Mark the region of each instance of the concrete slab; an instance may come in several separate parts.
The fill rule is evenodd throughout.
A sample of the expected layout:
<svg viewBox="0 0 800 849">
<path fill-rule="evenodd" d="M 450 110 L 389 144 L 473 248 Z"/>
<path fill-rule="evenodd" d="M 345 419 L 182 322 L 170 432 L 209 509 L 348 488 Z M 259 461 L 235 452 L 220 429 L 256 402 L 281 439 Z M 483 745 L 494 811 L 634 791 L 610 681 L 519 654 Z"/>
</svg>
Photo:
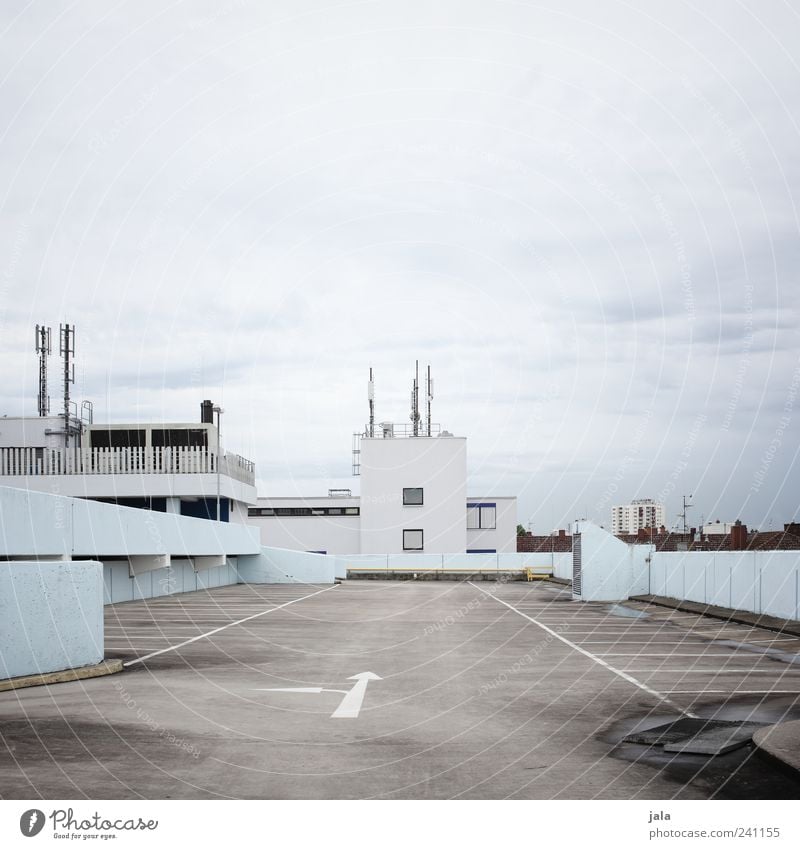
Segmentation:
<svg viewBox="0 0 800 849">
<path fill-rule="evenodd" d="M 114 605 L 105 614 L 118 636 L 107 653 L 129 664 L 122 675 L 0 695 L 0 796 L 7 798 L 342 798 L 616 798 L 669 799 L 750 794 L 762 799 L 800 792 L 800 786 L 743 750 L 682 769 L 683 754 L 648 763 L 609 736 L 611 727 L 660 724 L 692 714 L 713 716 L 733 709 L 744 675 L 724 675 L 728 696 L 673 696 L 669 705 L 658 695 L 682 681 L 683 673 L 652 668 L 647 683 L 594 653 L 582 637 L 569 638 L 583 621 L 621 621 L 607 606 L 571 602 L 569 590 L 539 583 L 389 582 L 367 581 L 326 588 L 287 585 L 231 586 L 192 594 Z M 718 658 L 702 656 L 715 642 L 669 622 L 649 637 L 668 656 L 674 652 L 701 655 L 665 663 L 693 672 L 695 681 L 720 666 Z M 770 718 L 800 714 L 795 699 L 786 695 L 753 699 L 744 719 L 771 710 Z M 642 649 L 639 626 L 651 630 L 652 617 L 635 617 L 617 642 L 622 652 Z M 763 686 L 778 687 L 787 664 L 775 660 Z M 544 628 L 515 612 L 524 608 L 527 616 L 553 620 Z M 362 689 L 340 710 L 356 686 Z"/>
<path fill-rule="evenodd" d="M 761 723 L 743 722 L 722 724 L 716 723 L 710 727 L 681 741 L 669 742 L 664 745 L 664 752 L 718 756 L 734 750 L 751 742 L 754 732 L 765 725 Z"/>
</svg>

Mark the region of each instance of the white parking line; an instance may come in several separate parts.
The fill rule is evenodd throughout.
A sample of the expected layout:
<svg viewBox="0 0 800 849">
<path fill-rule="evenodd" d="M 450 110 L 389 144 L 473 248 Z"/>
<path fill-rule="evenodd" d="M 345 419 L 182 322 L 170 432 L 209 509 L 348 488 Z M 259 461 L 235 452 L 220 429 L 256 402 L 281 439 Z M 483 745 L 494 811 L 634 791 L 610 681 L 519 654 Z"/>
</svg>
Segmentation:
<svg viewBox="0 0 800 849">
<path fill-rule="evenodd" d="M 652 653 L 640 652 L 618 653 L 614 652 L 608 653 L 597 653 L 601 656 L 630 657 L 636 658 L 655 657 L 662 657 L 666 658 L 677 657 L 721 658 L 731 658 L 744 656 L 748 657 L 753 655 L 745 650 L 741 650 L 737 652 L 723 653 Z M 772 661 L 766 656 L 756 656 L 756 659 L 763 659 Z"/>
<path fill-rule="evenodd" d="M 586 650 L 577 644 L 567 639 L 560 634 L 534 619 L 507 602 L 490 593 L 470 581 L 471 586 L 531 622 L 568 646 L 624 680 L 634 685 L 664 703 L 675 709 L 688 718 L 697 718 L 696 715 L 676 704 L 665 695 L 653 689 L 624 672 L 609 664 L 596 655 Z"/>
<path fill-rule="evenodd" d="M 286 602 L 282 604 L 214 629 L 203 634 L 198 635 L 175 645 L 155 651 L 141 657 L 122 663 L 125 667 L 148 660 L 156 656 L 185 646 L 204 638 L 211 636 L 228 628 L 281 609 L 290 605 L 336 588 L 337 584 L 317 591 L 308 595 Z"/>
<path fill-rule="evenodd" d="M 666 691 L 672 695 L 678 695 L 682 694 L 691 695 L 722 694 L 734 696 L 745 695 L 786 694 L 795 695 L 800 695 L 800 690 L 780 690 L 772 689 L 750 690 L 738 690 L 705 689 L 701 690 L 672 690 Z"/>
</svg>

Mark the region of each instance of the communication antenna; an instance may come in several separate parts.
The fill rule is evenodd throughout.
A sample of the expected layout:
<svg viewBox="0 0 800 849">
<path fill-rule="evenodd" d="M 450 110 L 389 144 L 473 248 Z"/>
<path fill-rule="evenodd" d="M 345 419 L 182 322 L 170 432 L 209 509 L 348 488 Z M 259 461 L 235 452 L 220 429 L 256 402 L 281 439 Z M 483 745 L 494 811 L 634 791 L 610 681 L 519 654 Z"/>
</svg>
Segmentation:
<svg viewBox="0 0 800 849">
<path fill-rule="evenodd" d="M 433 381 L 431 375 L 431 367 L 429 363 L 427 370 L 427 391 L 426 395 L 427 407 L 427 436 L 431 437 L 431 403 L 433 399 Z"/>
<path fill-rule="evenodd" d="M 692 499 L 692 494 L 687 495 L 689 496 L 683 495 L 683 507 L 682 514 L 683 528 L 683 532 L 685 535 L 688 531 L 687 521 L 686 519 L 687 509 L 693 506 L 687 499 Z"/>
<path fill-rule="evenodd" d="M 69 361 L 75 355 L 75 326 L 68 324 L 60 325 L 60 353 L 64 360 L 63 382 L 64 386 L 64 425 L 65 447 L 69 447 L 70 425 L 70 384 L 74 384 L 75 379 L 74 364 Z"/>
<path fill-rule="evenodd" d="M 413 430 L 413 436 L 419 436 L 419 424 L 420 420 L 419 407 L 419 364 L 417 359 L 416 364 L 415 378 L 412 385 L 411 402 L 411 411 L 410 418 L 412 422 Z"/>
<path fill-rule="evenodd" d="M 38 404 L 38 413 L 40 417 L 44 417 L 48 415 L 50 411 L 50 400 L 47 391 L 47 359 L 50 355 L 52 351 L 51 340 L 51 328 L 37 324 L 35 334 L 35 348 L 36 352 L 39 356 L 39 381 L 38 396 L 37 400 Z"/>
<path fill-rule="evenodd" d="M 368 392 L 369 414 L 369 419 L 368 434 L 370 438 L 374 437 L 374 413 L 375 391 L 372 368 L 370 368 L 369 373 Z"/>
</svg>

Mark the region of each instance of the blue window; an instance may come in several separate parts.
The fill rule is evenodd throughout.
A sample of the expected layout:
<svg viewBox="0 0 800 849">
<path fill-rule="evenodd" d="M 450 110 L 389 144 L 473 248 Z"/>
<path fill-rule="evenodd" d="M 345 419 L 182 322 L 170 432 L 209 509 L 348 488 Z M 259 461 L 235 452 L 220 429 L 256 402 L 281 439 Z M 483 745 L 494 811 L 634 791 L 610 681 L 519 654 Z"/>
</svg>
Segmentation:
<svg viewBox="0 0 800 849">
<path fill-rule="evenodd" d="M 467 529 L 496 529 L 496 503 L 483 503 L 473 502 L 467 504 Z"/>
</svg>

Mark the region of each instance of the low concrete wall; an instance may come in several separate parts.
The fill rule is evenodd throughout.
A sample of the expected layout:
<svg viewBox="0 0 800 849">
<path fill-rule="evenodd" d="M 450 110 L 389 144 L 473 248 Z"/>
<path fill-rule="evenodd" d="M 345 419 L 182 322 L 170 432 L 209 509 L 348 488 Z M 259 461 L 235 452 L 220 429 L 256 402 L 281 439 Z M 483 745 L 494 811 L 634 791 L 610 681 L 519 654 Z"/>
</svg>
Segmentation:
<svg viewBox="0 0 800 849">
<path fill-rule="evenodd" d="M 80 557 L 104 562 L 103 583 L 106 604 L 239 583 L 235 557 L 240 554 L 258 555 L 261 550 L 257 529 L 240 524 L 220 522 L 118 506 L 44 493 L 0 487 L 0 555 L 19 560 L 38 558 L 67 560 Z"/>
<path fill-rule="evenodd" d="M 669 597 L 772 616 L 782 619 L 800 620 L 800 551 L 740 551 L 736 552 L 659 552 L 652 554 L 649 593 Z"/>
<path fill-rule="evenodd" d="M 60 561 L 15 561 L 0 563 L 0 679 L 51 672 L 99 663 L 103 658 L 104 645 L 103 628 L 103 593 L 102 564 L 95 561 L 64 562 Z"/>
<path fill-rule="evenodd" d="M 0 487 L 0 555 L 23 559 L 34 557 L 90 557 L 98 560 L 118 556 L 155 556 L 168 555 L 179 558 L 216 555 L 258 554 L 261 546 L 257 528 L 235 523 L 226 523 L 138 509 L 43 493 Z"/>
<path fill-rule="evenodd" d="M 173 559 L 169 567 L 145 572 L 131 577 L 127 562 L 105 562 L 103 570 L 104 588 L 104 599 L 106 604 L 143 599 L 236 584 L 240 582 L 236 566 L 236 557 L 221 566 L 196 570 L 193 561 L 187 560 Z"/>
<path fill-rule="evenodd" d="M 506 552 L 493 554 L 426 554 L 354 555 L 337 557 L 336 572 L 343 577 L 348 571 L 391 572 L 407 571 L 420 573 L 437 571 L 442 572 L 485 572 L 522 571 L 528 568 L 548 570 L 554 566 L 551 554 Z"/>
<path fill-rule="evenodd" d="M 337 557 L 330 555 L 324 555 L 267 547 L 262 547 L 260 555 L 240 555 L 237 559 L 237 570 L 241 581 L 245 583 L 288 583 L 331 584 L 335 582 Z"/>
</svg>

